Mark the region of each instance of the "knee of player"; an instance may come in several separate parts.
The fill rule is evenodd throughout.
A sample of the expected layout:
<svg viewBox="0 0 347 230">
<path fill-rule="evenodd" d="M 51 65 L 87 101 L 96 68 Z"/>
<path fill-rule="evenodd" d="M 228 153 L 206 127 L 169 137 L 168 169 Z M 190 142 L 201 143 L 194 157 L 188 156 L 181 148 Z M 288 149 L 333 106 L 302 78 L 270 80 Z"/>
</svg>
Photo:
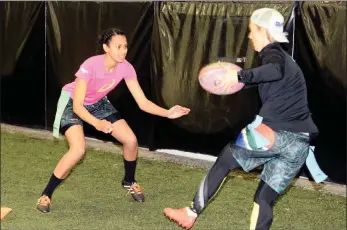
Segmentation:
<svg viewBox="0 0 347 230">
<path fill-rule="evenodd" d="M 264 205 L 268 206 L 267 205 L 272 207 L 273 206 L 275 201 L 279 195 L 279 194 L 268 185 L 264 183 L 264 186 L 260 186 L 262 187 L 256 192 L 254 199 L 254 202 L 258 204 L 260 206 Z"/>
<path fill-rule="evenodd" d="M 84 156 L 85 152 L 85 146 L 80 146 L 78 147 L 74 147 L 70 148 L 70 152 L 71 152 L 75 155 L 79 155 L 80 157 Z"/>
<path fill-rule="evenodd" d="M 138 147 L 138 143 L 137 139 L 135 135 L 131 135 L 127 137 L 123 144 L 128 147 L 134 149 L 132 148 L 136 148 Z"/>
</svg>

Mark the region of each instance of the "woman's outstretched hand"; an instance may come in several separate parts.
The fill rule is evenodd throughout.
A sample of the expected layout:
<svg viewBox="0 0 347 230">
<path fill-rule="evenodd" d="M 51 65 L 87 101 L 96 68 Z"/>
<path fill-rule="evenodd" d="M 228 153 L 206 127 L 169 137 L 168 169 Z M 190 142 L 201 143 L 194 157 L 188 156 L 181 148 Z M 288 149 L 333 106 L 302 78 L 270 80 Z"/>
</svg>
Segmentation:
<svg viewBox="0 0 347 230">
<path fill-rule="evenodd" d="M 172 107 L 168 110 L 168 111 L 167 117 L 170 119 L 175 119 L 183 116 L 188 114 L 190 111 L 190 109 L 177 105 L 176 105 Z"/>
</svg>

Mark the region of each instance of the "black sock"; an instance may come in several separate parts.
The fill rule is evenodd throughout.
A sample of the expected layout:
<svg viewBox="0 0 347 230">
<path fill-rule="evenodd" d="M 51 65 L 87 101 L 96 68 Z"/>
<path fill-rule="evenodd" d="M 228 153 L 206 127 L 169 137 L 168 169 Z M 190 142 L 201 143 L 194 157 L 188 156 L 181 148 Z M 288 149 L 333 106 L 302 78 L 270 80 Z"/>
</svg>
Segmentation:
<svg viewBox="0 0 347 230">
<path fill-rule="evenodd" d="M 57 187 L 64 179 L 60 179 L 55 176 L 54 173 L 53 173 L 46 187 L 42 193 L 42 195 L 46 195 L 47 196 L 51 199 L 52 195 L 54 191 Z"/>
<path fill-rule="evenodd" d="M 124 180 L 127 182 L 135 182 L 135 176 L 136 166 L 137 160 L 133 161 L 128 161 L 124 159 L 124 165 L 125 173 Z"/>
</svg>

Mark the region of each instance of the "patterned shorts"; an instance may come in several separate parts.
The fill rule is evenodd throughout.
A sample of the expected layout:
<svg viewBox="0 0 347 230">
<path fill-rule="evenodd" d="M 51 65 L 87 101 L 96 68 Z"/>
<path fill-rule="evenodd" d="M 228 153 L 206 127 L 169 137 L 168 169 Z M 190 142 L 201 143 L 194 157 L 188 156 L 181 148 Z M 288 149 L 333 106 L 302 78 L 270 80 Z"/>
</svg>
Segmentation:
<svg viewBox="0 0 347 230">
<path fill-rule="evenodd" d="M 79 125 L 83 126 L 84 122 L 80 117 L 73 112 L 73 101 L 67 92 L 62 91 L 61 97 L 59 98 L 57 111 L 55 119 L 54 126 L 53 130 L 54 136 L 59 137 L 59 132 L 63 134 L 65 133 L 67 129 L 74 125 Z M 118 120 L 122 119 L 120 114 L 113 106 L 105 96 L 95 104 L 88 105 L 84 105 L 88 112 L 95 117 L 100 120 L 104 119 L 112 123 L 116 122 Z"/>
<path fill-rule="evenodd" d="M 281 131 L 277 132 L 273 131 L 268 127 L 263 124 L 260 125 L 266 128 L 266 132 L 263 136 L 269 140 L 270 145 L 258 149 L 254 144 L 254 140 L 247 127 L 242 130 L 235 144 L 231 145 L 231 151 L 238 162 L 246 172 L 256 168 L 264 164 L 264 168 L 261 175 L 261 179 L 277 192 L 280 194 L 288 187 L 299 171 L 305 162 L 309 152 L 309 136 L 301 133 L 296 133 L 285 131 Z M 261 133 L 262 133 L 262 130 L 257 130 Z"/>
</svg>

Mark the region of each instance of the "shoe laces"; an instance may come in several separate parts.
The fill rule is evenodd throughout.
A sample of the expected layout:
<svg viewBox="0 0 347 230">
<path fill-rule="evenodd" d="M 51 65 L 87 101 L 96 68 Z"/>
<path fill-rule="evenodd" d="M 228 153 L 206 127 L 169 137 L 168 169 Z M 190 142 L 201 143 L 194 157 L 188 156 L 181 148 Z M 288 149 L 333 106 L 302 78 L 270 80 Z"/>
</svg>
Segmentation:
<svg viewBox="0 0 347 230">
<path fill-rule="evenodd" d="M 142 191 L 140 187 L 137 183 L 133 183 L 128 190 L 127 196 L 129 193 L 135 192 L 134 193 L 138 194 L 142 194 Z"/>
</svg>

